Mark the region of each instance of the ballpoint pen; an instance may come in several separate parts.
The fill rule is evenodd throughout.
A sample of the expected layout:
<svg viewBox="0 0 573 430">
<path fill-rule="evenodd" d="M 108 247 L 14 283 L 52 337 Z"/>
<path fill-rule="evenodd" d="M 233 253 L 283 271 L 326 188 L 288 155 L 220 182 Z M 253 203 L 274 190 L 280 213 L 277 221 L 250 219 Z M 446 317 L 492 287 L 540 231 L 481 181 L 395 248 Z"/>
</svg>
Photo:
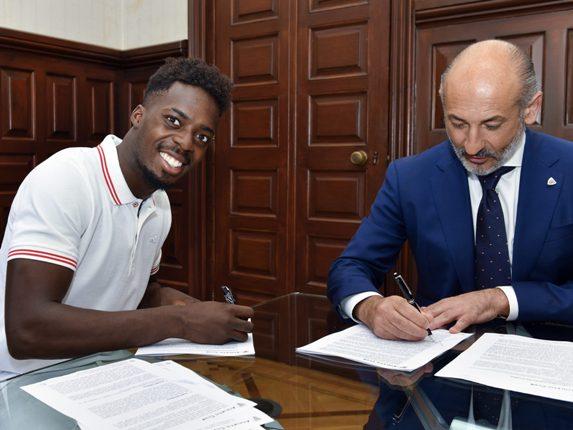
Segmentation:
<svg viewBox="0 0 573 430">
<path fill-rule="evenodd" d="M 225 301 L 230 304 L 236 304 L 236 300 L 231 290 L 228 286 L 224 285 L 221 286 L 221 287 Z"/>
<path fill-rule="evenodd" d="M 420 313 L 422 313 L 421 309 L 416 302 L 412 293 L 410 289 L 401 275 L 397 273 L 393 273 L 394 279 L 400 289 L 402 294 L 409 304 L 416 308 Z M 432 333 L 431 330 L 427 327 L 427 332 L 431 337 Z"/>
</svg>

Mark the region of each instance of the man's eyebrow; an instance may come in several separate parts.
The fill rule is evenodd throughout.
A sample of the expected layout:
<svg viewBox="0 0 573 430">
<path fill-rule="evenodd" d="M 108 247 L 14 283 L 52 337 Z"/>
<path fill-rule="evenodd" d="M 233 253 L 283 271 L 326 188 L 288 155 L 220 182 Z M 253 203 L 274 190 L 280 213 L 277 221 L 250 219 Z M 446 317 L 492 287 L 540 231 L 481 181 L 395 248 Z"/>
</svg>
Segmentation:
<svg viewBox="0 0 573 430">
<path fill-rule="evenodd" d="M 485 119 L 482 123 L 492 122 L 499 121 L 505 121 L 506 118 L 500 115 L 495 115 L 495 116 Z"/>
<path fill-rule="evenodd" d="M 189 120 L 190 118 L 189 116 L 180 110 L 174 107 L 171 107 L 171 110 L 175 112 L 179 115 L 185 119 Z"/>
<path fill-rule="evenodd" d="M 210 132 L 211 134 L 215 134 L 214 130 L 209 127 L 205 125 L 201 125 L 199 126 L 202 130 Z"/>
<path fill-rule="evenodd" d="M 453 114 L 449 114 L 448 117 L 448 119 L 452 120 L 452 119 L 454 120 L 463 122 L 467 122 L 466 120 L 457 116 Z"/>
</svg>

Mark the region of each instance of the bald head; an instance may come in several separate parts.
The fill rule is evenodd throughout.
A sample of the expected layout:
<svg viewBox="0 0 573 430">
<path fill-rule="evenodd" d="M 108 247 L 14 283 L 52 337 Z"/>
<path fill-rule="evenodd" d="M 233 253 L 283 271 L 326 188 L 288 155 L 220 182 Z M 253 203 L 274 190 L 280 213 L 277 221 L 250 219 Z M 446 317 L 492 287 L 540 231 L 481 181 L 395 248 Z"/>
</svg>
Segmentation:
<svg viewBox="0 0 573 430">
<path fill-rule="evenodd" d="M 526 53 L 511 43 L 500 40 L 485 40 L 471 45 L 462 51 L 453 61 L 443 74 L 440 87 L 440 95 L 445 109 L 447 101 L 447 92 L 462 94 L 468 97 L 492 97 L 496 95 L 509 98 L 517 103 L 521 109 L 525 108 L 537 92 L 539 88 L 532 62 Z"/>
</svg>

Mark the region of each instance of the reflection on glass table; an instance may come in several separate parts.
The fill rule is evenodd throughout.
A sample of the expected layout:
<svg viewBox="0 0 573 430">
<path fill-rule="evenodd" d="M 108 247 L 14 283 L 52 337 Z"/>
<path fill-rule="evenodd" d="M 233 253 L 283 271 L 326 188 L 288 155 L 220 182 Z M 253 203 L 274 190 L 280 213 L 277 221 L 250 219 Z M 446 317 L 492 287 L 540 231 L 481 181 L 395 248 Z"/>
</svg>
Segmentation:
<svg viewBox="0 0 573 430">
<path fill-rule="evenodd" d="M 295 293 L 270 300 L 255 307 L 254 330 L 256 357 L 208 357 L 188 356 L 144 358 L 148 360 L 172 359 L 234 392 L 258 402 L 263 411 L 274 416 L 285 429 L 387 429 L 573 429 L 573 404 L 495 389 L 467 382 L 433 377 L 435 373 L 467 347 L 484 331 L 518 334 L 548 339 L 573 340 L 573 328 L 549 324 L 521 326 L 500 321 L 477 329 L 476 335 L 422 368 L 410 373 L 378 369 L 331 357 L 313 357 L 296 354 L 295 348 L 349 326 L 339 320 L 324 296 Z M 131 351 L 117 351 L 72 360 L 0 383 L 0 429 L 78 429 L 75 421 L 55 411 L 21 390 L 21 386 L 134 356 Z"/>
</svg>

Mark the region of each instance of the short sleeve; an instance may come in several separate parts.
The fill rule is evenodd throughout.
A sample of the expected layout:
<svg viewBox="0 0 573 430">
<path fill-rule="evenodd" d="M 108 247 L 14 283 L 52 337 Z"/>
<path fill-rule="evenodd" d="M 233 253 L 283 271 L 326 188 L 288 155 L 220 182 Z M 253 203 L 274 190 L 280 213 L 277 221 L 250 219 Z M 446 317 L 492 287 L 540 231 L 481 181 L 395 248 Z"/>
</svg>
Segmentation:
<svg viewBox="0 0 573 430">
<path fill-rule="evenodd" d="M 161 249 L 159 249 L 155 258 L 151 271 L 150 275 L 154 275 L 159 271 L 162 253 Z"/>
<path fill-rule="evenodd" d="M 87 224 L 88 216 L 92 206 L 92 195 L 86 181 L 75 164 L 55 157 L 46 161 L 31 172 L 22 184 L 14 200 L 8 223 L 12 233 L 8 251 L 8 260 L 23 258 L 42 261 L 63 266 L 75 271 L 77 266 L 79 249 L 81 238 Z"/>
</svg>

